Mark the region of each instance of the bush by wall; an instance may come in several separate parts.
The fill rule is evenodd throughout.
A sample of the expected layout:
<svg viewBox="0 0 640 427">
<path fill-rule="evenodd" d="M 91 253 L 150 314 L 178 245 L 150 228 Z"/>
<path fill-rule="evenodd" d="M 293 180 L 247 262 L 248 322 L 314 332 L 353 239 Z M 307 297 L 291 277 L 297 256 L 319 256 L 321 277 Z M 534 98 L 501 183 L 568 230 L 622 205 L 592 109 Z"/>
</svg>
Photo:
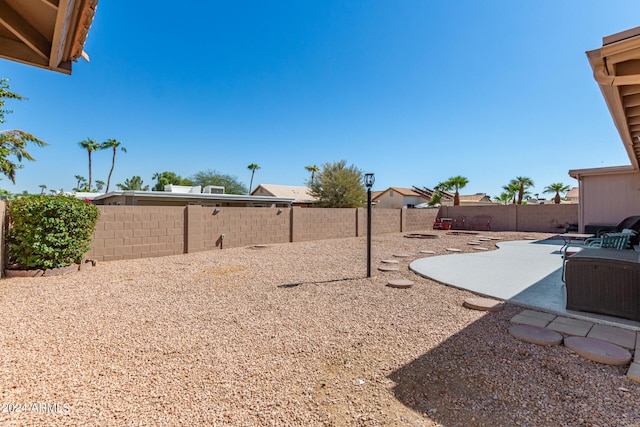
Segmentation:
<svg viewBox="0 0 640 427">
<path fill-rule="evenodd" d="M 49 196 L 40 195 L 24 197 L 10 201 L 8 205 L 9 229 L 7 237 L 8 250 L 7 255 L 9 268 L 29 270 L 65 267 L 82 261 L 83 256 L 89 251 L 99 214 L 98 208 L 91 203 L 68 196 Z"/>
</svg>

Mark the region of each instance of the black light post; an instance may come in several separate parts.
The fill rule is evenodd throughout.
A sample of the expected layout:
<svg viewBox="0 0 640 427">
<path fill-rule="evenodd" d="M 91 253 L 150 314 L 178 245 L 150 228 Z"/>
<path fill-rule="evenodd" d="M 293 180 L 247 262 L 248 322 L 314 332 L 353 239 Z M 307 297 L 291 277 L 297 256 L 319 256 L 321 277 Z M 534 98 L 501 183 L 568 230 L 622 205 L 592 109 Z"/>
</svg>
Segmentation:
<svg viewBox="0 0 640 427">
<path fill-rule="evenodd" d="M 364 177 L 365 185 L 367 188 L 367 278 L 371 278 L 371 255 L 372 215 L 372 194 L 371 190 L 375 180 L 373 173 L 367 173 Z"/>
</svg>

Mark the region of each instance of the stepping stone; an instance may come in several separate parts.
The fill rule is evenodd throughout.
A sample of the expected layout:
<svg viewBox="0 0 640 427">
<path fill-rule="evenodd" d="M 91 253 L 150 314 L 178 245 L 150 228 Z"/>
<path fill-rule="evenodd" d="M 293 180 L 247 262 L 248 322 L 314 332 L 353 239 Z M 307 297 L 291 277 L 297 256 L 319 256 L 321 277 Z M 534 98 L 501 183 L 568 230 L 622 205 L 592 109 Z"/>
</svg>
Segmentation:
<svg viewBox="0 0 640 427">
<path fill-rule="evenodd" d="M 582 320 L 558 316 L 547 326 L 549 328 L 564 334 L 568 335 L 584 337 L 586 336 L 594 325 L 594 323 Z"/>
<path fill-rule="evenodd" d="M 480 238 L 477 240 L 483 242 L 487 241 L 491 241 L 493 239 L 489 238 Z"/>
<path fill-rule="evenodd" d="M 594 324 L 593 328 L 588 332 L 587 337 L 602 340 L 620 346 L 629 350 L 634 350 L 636 342 L 636 332 L 631 330 L 621 328 L 607 325 L 598 324 Z"/>
<path fill-rule="evenodd" d="M 503 302 L 487 298 L 475 297 L 473 298 L 468 298 L 464 300 L 463 305 L 467 308 L 483 311 L 497 312 L 502 310 L 504 306 Z"/>
<path fill-rule="evenodd" d="M 627 373 L 627 377 L 632 380 L 638 382 L 640 382 L 640 364 L 638 363 L 632 363 Z"/>
<path fill-rule="evenodd" d="M 482 243 L 480 242 L 471 241 L 471 242 L 466 243 L 469 245 L 479 245 Z"/>
<path fill-rule="evenodd" d="M 567 337 L 564 341 L 565 346 L 582 356 L 590 360 L 600 363 L 619 366 L 627 364 L 631 359 L 631 354 L 628 350 L 610 343 L 596 339 L 583 337 Z"/>
<path fill-rule="evenodd" d="M 514 316 L 511 320 L 512 323 L 519 324 L 523 324 L 544 327 L 546 326 L 558 316 L 549 313 L 541 312 L 533 310 L 523 310 L 522 312 Z"/>
<path fill-rule="evenodd" d="M 395 271 L 399 271 L 399 268 L 395 267 L 387 266 L 381 266 L 377 268 L 379 269 L 378 270 L 386 272 Z"/>
<path fill-rule="evenodd" d="M 545 346 L 557 345 L 562 343 L 563 337 L 560 333 L 543 327 L 528 325 L 524 325 L 514 325 L 509 328 L 509 334 L 522 341 Z"/>
<path fill-rule="evenodd" d="M 387 285 L 389 287 L 401 289 L 406 289 L 411 288 L 414 284 L 414 282 L 409 280 L 403 279 L 393 279 L 395 280 L 390 280 Z"/>
<path fill-rule="evenodd" d="M 454 252 L 462 252 L 462 250 L 461 249 L 453 248 L 446 248 L 447 251 Z"/>
<path fill-rule="evenodd" d="M 391 259 L 386 259 L 388 260 L 381 260 L 382 263 L 393 264 L 398 264 L 399 262 L 399 261 Z"/>
<path fill-rule="evenodd" d="M 481 247 L 473 247 L 474 250 L 487 251 L 488 249 L 489 248 Z"/>
<path fill-rule="evenodd" d="M 431 250 L 421 250 L 418 252 L 425 254 L 435 254 L 435 252 Z"/>
<path fill-rule="evenodd" d="M 394 257 L 403 258 L 405 258 L 409 257 L 409 254 L 401 253 L 397 254 L 393 254 Z"/>
</svg>

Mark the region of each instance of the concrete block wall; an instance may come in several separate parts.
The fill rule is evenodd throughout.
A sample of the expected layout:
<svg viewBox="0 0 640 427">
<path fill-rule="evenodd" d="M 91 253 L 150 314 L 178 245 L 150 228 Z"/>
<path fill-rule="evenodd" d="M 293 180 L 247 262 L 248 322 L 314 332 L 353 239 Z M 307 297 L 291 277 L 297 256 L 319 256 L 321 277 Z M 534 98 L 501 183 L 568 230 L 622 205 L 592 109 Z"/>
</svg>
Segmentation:
<svg viewBox="0 0 640 427">
<path fill-rule="evenodd" d="M 491 216 L 491 231 L 498 231 L 564 232 L 564 227 L 560 228 L 559 225 L 572 224 L 578 224 L 578 204 L 556 204 L 534 205 L 511 205 L 471 206 L 442 206 L 439 211 L 438 217 L 446 217 L 455 219 L 465 215 L 468 227 L 474 216 L 483 215 Z"/>
<path fill-rule="evenodd" d="M 196 206 L 187 206 L 187 252 L 193 252 L 221 248 L 238 247 L 259 244 L 282 243 L 290 242 L 291 224 L 291 208 L 258 208 L 224 207 L 219 208 Z"/>
<path fill-rule="evenodd" d="M 181 254 L 185 252 L 184 241 L 184 230 L 185 226 L 184 207 L 126 206 L 98 206 L 100 215 L 94 235 L 92 249 L 87 253 L 86 258 L 102 261 L 151 257 Z"/>
<path fill-rule="evenodd" d="M 402 231 L 407 232 L 425 230 L 431 230 L 439 209 L 403 209 L 404 214 L 402 224 Z"/>
<path fill-rule="evenodd" d="M 348 237 L 354 237 L 359 224 L 356 209 L 322 208 L 304 208 L 294 207 L 292 210 L 292 216 L 291 241 L 296 242 Z M 366 215 L 364 222 L 366 228 Z"/>
</svg>

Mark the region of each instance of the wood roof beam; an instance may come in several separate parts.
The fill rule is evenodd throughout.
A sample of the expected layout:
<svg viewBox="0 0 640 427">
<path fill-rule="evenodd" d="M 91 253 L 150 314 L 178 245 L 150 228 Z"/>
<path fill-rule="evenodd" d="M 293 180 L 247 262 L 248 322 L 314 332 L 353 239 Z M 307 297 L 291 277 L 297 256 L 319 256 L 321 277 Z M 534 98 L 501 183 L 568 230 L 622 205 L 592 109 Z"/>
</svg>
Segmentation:
<svg viewBox="0 0 640 427">
<path fill-rule="evenodd" d="M 21 41 L 40 57 L 48 59 L 51 48 L 51 43 L 35 28 L 7 4 L 5 0 L 0 0 L 0 9 L 4 10 L 0 18 L 0 24 L 5 27 Z"/>
</svg>

